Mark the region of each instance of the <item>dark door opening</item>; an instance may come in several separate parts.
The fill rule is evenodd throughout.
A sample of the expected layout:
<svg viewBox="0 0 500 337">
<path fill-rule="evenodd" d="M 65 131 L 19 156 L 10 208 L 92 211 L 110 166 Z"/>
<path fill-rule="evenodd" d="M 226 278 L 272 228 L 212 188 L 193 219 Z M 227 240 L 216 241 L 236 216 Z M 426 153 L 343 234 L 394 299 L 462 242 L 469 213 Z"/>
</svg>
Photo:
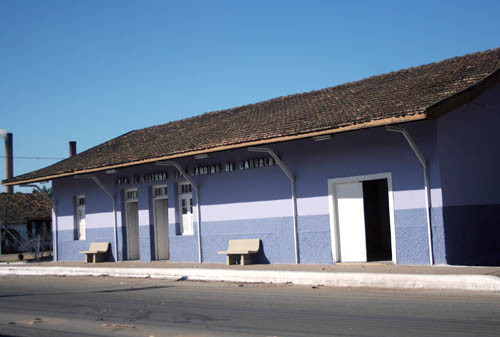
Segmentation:
<svg viewBox="0 0 500 337">
<path fill-rule="evenodd" d="M 392 261 L 391 241 L 390 222 L 389 207 L 387 179 L 380 179 L 378 180 L 371 180 L 363 181 L 363 200 L 364 206 L 365 228 L 367 255 L 367 261 Z"/>
</svg>

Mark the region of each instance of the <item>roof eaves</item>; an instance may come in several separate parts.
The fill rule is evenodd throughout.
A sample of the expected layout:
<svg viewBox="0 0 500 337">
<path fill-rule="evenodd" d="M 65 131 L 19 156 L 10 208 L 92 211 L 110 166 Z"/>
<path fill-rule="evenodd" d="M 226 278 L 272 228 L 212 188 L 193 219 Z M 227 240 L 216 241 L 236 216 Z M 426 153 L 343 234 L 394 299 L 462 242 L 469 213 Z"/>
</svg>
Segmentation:
<svg viewBox="0 0 500 337">
<path fill-rule="evenodd" d="M 450 96 L 430 106 L 425 111 L 429 119 L 435 119 L 461 106 L 470 102 L 492 86 L 500 82 L 500 68 L 497 69 L 484 78 L 469 87 Z"/>
<path fill-rule="evenodd" d="M 2 185 L 7 186 L 18 185 L 55 179 L 82 174 L 94 173 L 112 169 L 136 166 L 151 163 L 163 160 L 168 160 L 186 157 L 204 153 L 210 153 L 259 145 L 269 144 L 300 139 L 309 138 L 322 135 L 338 133 L 362 129 L 401 123 L 426 119 L 427 115 L 423 113 L 408 115 L 400 117 L 394 117 L 372 120 L 363 123 L 355 124 L 355 123 L 340 127 L 318 131 L 314 131 L 292 135 L 288 135 L 266 139 L 254 140 L 253 141 L 223 145 L 205 149 L 186 152 L 123 163 L 79 170 L 32 178 L 23 180 L 11 179 L 3 180 Z"/>
</svg>

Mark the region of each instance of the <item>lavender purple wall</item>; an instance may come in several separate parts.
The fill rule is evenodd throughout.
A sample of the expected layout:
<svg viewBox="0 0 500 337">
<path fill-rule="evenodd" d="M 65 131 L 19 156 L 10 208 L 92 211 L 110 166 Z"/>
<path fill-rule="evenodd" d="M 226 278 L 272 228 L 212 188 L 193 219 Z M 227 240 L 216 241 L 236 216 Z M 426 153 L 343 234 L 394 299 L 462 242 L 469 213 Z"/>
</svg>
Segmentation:
<svg viewBox="0 0 500 337">
<path fill-rule="evenodd" d="M 111 254 L 114 250 L 113 233 L 113 222 L 112 203 L 111 199 L 90 180 L 84 180 L 69 178 L 66 178 L 53 181 L 53 203 L 57 205 L 57 220 L 58 236 L 57 241 L 58 259 L 63 261 L 78 260 L 84 261 L 84 255 L 78 252 L 87 250 L 91 242 L 107 241 L 113 244 L 110 251 L 110 258 L 114 258 Z M 83 193 L 86 197 L 86 240 L 74 240 L 75 234 L 75 225 L 74 221 L 75 207 L 74 197 Z M 119 238 L 118 247 L 120 256 L 122 253 L 123 243 L 119 234 Z M 111 179 L 103 177 L 103 182 L 110 185 Z M 121 227 L 121 217 L 119 214 L 118 220 Z M 118 210 L 120 215 L 121 208 L 118 203 Z"/>
<path fill-rule="evenodd" d="M 445 223 L 445 232 L 446 254 L 449 264 L 490 265 L 500 265 L 500 251 L 498 247 L 498 239 L 500 235 L 500 180 L 499 176 L 500 168 L 500 135 L 498 131 L 500 124 L 500 84 L 497 84 L 472 102 L 438 119 L 437 123 L 439 158 L 441 165 L 441 177 L 443 189 L 443 211 Z"/>
<path fill-rule="evenodd" d="M 428 264 L 429 258 L 425 209 L 425 199 L 422 167 L 402 136 L 380 128 L 376 128 L 334 135 L 331 140 L 316 142 L 310 139 L 270 145 L 296 177 L 298 216 L 298 244 L 301 263 L 332 263 L 328 194 L 328 179 L 390 172 L 392 176 L 397 261 L 403 264 Z M 291 193 L 290 182 L 278 166 L 242 170 L 238 168 L 234 171 L 194 177 L 200 188 L 202 253 L 204 262 L 224 263 L 226 257 L 216 253 L 226 249 L 228 240 L 235 238 L 260 238 L 262 245 L 259 261 L 265 263 L 294 263 Z M 55 198 L 58 202 L 59 244 L 59 259 L 64 260 L 84 260 L 79 250 L 86 250 L 92 241 L 113 241 L 112 201 L 93 181 L 64 178 L 54 181 Z M 169 236 L 170 258 L 173 262 L 187 261 L 198 262 L 196 223 L 194 235 L 177 235 L 176 228 L 179 223 L 176 183 L 183 180 L 173 177 L 173 169 L 149 165 L 119 170 L 115 175 L 96 174 L 118 196 L 119 260 L 124 257 L 126 239 L 123 197 L 123 188 L 139 186 L 140 256 L 143 261 L 154 259 L 154 234 L 152 210 L 151 187 L 154 183 L 144 183 L 119 186 L 113 183 L 117 177 L 138 175 L 165 170 L 169 170 Z M 442 213 L 440 168 L 437 159 L 435 121 L 404 124 L 430 163 L 433 210 L 434 257 L 438 263 L 445 263 L 445 254 Z M 176 160 L 183 166 L 205 165 L 233 161 L 239 166 L 240 161 L 264 156 L 242 149 L 212 154 L 208 159 L 196 160 L 190 158 Z M 73 196 L 84 193 L 87 197 L 87 241 L 73 240 L 74 215 Z"/>
</svg>

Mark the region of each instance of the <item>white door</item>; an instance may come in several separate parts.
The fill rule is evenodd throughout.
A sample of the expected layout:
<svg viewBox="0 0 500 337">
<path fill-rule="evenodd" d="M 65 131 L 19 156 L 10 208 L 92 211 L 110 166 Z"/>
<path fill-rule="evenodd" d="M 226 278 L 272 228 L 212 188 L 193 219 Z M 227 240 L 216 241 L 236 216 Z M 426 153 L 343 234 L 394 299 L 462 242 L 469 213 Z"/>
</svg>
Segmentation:
<svg viewBox="0 0 500 337">
<path fill-rule="evenodd" d="M 86 226 L 85 209 L 85 205 L 79 205 L 77 209 L 78 238 L 78 240 L 85 240 L 86 238 Z"/>
<path fill-rule="evenodd" d="M 181 218 L 182 230 L 182 234 L 186 235 L 190 235 L 193 234 L 193 216 L 192 197 L 190 196 L 181 196 L 180 200 L 181 206 L 181 210 L 182 214 Z"/>
<path fill-rule="evenodd" d="M 85 196 L 81 195 L 77 196 L 76 203 L 77 203 L 76 208 L 77 206 L 77 239 L 80 240 L 85 240 L 86 238 L 86 201 Z"/>
<path fill-rule="evenodd" d="M 194 231 L 193 226 L 193 207 L 192 190 L 192 186 L 188 183 L 179 183 L 179 201 L 180 209 L 181 231 L 181 235 L 193 235 Z"/>
<path fill-rule="evenodd" d="M 168 199 L 154 199 L 155 231 L 155 235 L 156 257 L 157 260 L 165 259 L 169 259 L 169 252 L 168 229 L 168 219 L 167 215 L 168 209 Z"/>
<path fill-rule="evenodd" d="M 126 219 L 127 241 L 128 253 L 127 256 L 128 260 L 136 260 L 140 258 L 139 247 L 139 232 L 138 209 L 138 202 L 126 202 Z"/>
<path fill-rule="evenodd" d="M 340 183 L 334 185 L 337 212 L 336 216 L 339 235 L 338 243 L 340 247 L 339 252 L 340 253 L 339 260 L 343 262 L 367 262 L 365 228 L 363 198 L 363 187 L 361 182 L 355 182 L 353 183 Z"/>
</svg>

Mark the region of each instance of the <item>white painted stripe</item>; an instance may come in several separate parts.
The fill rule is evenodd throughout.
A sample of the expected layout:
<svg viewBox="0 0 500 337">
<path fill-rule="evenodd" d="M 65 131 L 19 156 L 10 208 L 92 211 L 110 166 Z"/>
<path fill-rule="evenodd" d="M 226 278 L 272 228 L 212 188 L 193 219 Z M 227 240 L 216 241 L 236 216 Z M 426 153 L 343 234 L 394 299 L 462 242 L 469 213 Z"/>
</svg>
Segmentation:
<svg viewBox="0 0 500 337">
<path fill-rule="evenodd" d="M 223 221 L 288 217 L 292 216 L 292 210 L 291 199 L 281 199 L 277 200 L 271 200 L 211 205 L 201 205 L 202 221 Z M 417 190 L 394 191 L 394 204 L 396 210 L 401 210 L 425 208 L 425 194 L 423 189 Z M 297 208 L 299 216 L 323 215 L 328 215 L 328 195 L 315 197 L 301 198 L 297 198 Z M 113 227 L 113 215 L 111 211 L 87 214 L 87 228 L 104 228 Z M 58 225 L 60 230 L 73 230 L 74 226 L 74 221 L 73 216 L 60 216 Z M 432 207 L 442 207 L 442 196 L 441 189 L 431 189 Z M 150 224 L 149 210 L 139 210 L 139 222 L 141 225 Z M 169 222 L 173 223 L 176 217 L 175 210 L 169 206 Z M 120 214 L 118 214 L 118 220 L 121 221 Z"/>
<path fill-rule="evenodd" d="M 247 202 L 213 205 L 201 205 L 201 209 L 202 221 L 223 221 L 234 220 L 257 219 L 292 216 L 292 207 L 291 200 L 287 199 L 282 200 L 271 200 L 251 202 Z"/>
<path fill-rule="evenodd" d="M 440 187 L 439 189 L 431 189 L 431 197 L 432 207 L 443 207 L 442 195 L 442 191 Z"/>
<path fill-rule="evenodd" d="M 329 210 L 328 199 L 328 195 L 323 196 L 304 198 L 300 198 L 297 200 L 298 216 L 323 215 L 328 215 Z"/>
<path fill-rule="evenodd" d="M 138 213 L 139 213 L 139 226 L 142 226 L 149 225 L 151 221 L 150 222 L 149 210 L 140 209 Z M 112 212 L 110 216 L 112 217 L 112 216 Z M 113 220 L 112 218 L 110 219 Z"/>
<path fill-rule="evenodd" d="M 281 199 L 279 200 L 272 200 L 236 203 L 213 205 L 201 205 L 202 221 L 228 221 L 235 220 L 258 219 L 282 217 L 292 217 L 292 203 L 291 199 Z M 328 196 L 320 196 L 322 197 L 301 198 L 297 199 L 298 216 L 323 215 L 328 215 Z"/>
<path fill-rule="evenodd" d="M 73 216 L 59 216 L 58 219 L 58 228 L 60 231 L 63 230 L 73 230 L 74 228 L 74 220 Z"/>
<path fill-rule="evenodd" d="M 86 228 L 89 229 L 114 228 L 113 212 L 107 213 L 94 213 L 86 214 Z M 58 216 L 58 230 L 74 230 L 74 216 Z M 145 223 L 149 224 L 149 216 Z"/>
<path fill-rule="evenodd" d="M 425 201 L 425 192 L 423 188 L 418 190 L 414 190 L 394 191 L 394 204 L 396 210 L 417 209 L 421 208 L 425 209 L 426 206 Z M 438 189 L 431 189 L 431 197 L 432 207 L 442 207 L 442 193 L 440 188 Z"/>
</svg>

